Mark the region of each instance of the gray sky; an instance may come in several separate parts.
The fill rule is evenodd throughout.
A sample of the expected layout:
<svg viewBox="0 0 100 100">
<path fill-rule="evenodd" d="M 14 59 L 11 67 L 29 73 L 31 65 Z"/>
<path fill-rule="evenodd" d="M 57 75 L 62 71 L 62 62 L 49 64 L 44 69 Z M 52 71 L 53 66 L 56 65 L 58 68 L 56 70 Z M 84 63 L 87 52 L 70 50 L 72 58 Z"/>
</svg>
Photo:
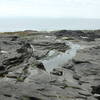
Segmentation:
<svg viewBox="0 0 100 100">
<path fill-rule="evenodd" d="M 100 0 L 0 0 L 0 17 L 17 16 L 24 16 L 41 17 L 53 17 L 57 18 L 66 17 L 64 18 L 68 17 L 72 17 L 89 18 L 100 18 Z"/>
</svg>

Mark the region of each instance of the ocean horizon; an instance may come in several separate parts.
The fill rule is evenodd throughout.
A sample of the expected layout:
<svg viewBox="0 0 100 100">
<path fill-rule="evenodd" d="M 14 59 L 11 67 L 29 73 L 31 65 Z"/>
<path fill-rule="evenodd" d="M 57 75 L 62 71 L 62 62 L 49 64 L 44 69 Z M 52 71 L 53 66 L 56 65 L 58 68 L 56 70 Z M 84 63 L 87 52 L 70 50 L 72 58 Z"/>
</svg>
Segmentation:
<svg viewBox="0 0 100 100">
<path fill-rule="evenodd" d="M 14 17 L 10 18 L 9 17 L 7 18 L 0 18 L 0 32 L 10 32 L 17 31 L 32 30 L 45 31 L 60 30 L 66 29 L 67 30 L 93 30 L 100 29 L 100 19 L 91 19 L 75 18 L 38 18 L 22 17 L 18 17 L 18 18 L 16 17 L 12 18 Z"/>
</svg>

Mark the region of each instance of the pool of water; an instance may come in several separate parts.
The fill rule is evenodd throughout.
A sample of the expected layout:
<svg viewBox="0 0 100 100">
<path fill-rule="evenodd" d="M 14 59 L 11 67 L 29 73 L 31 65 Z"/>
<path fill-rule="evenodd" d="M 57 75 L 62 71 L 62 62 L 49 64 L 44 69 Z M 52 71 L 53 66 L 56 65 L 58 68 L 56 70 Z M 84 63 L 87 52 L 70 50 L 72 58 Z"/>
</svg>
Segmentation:
<svg viewBox="0 0 100 100">
<path fill-rule="evenodd" d="M 75 44 L 71 42 L 65 42 L 67 43 L 65 44 L 70 46 L 70 48 L 68 51 L 67 49 L 65 53 L 61 53 L 57 55 L 52 57 L 49 59 L 42 60 L 42 62 L 44 65 L 47 71 L 50 72 L 55 68 L 57 68 L 61 67 L 65 64 L 71 59 L 75 56 L 78 50 L 82 48 L 81 47 L 79 44 Z M 53 50 L 52 52 L 54 53 Z M 51 54 L 51 51 L 50 52 Z"/>
</svg>

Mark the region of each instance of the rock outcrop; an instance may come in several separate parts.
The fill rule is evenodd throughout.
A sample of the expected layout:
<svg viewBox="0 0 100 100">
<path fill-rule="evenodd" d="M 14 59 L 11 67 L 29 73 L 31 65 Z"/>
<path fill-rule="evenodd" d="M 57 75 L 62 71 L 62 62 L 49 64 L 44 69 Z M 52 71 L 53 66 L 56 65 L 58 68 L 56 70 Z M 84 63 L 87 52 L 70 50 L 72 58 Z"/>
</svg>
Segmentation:
<svg viewBox="0 0 100 100">
<path fill-rule="evenodd" d="M 75 31 L 67 30 L 59 30 L 61 31 L 57 31 L 51 32 L 58 37 L 65 37 L 65 36 L 69 37 L 73 37 L 80 40 L 89 41 L 94 41 L 95 39 L 96 38 L 100 38 L 100 35 L 98 34 L 94 34 L 96 33 L 92 31 L 88 32 L 90 31 L 80 31 L 82 30 L 78 31 L 80 30 Z"/>
<path fill-rule="evenodd" d="M 62 31 L 50 32 L 45 33 L 45 34 L 37 31 L 34 34 L 34 31 L 29 31 L 28 35 L 26 30 L 24 35 L 16 33 L 12 34 L 0 34 L 0 100 L 100 100 L 100 44 L 99 46 L 100 42 L 99 36 L 97 33 L 93 32 L 73 31 L 69 31 L 63 30 Z M 63 37 L 70 37 L 76 40 L 78 39 L 80 44 L 85 45 L 84 49 L 78 51 L 76 56 L 74 58 L 67 62 L 62 66 L 58 68 L 53 69 L 50 73 L 47 72 L 45 67 L 41 61 L 41 59 L 43 59 L 47 57 L 49 51 L 51 50 L 55 50 L 60 53 L 64 52 L 67 50 L 69 50 L 69 46 L 66 45 L 64 39 L 61 38 Z M 87 38 L 82 38 L 84 37 L 89 37 Z"/>
</svg>

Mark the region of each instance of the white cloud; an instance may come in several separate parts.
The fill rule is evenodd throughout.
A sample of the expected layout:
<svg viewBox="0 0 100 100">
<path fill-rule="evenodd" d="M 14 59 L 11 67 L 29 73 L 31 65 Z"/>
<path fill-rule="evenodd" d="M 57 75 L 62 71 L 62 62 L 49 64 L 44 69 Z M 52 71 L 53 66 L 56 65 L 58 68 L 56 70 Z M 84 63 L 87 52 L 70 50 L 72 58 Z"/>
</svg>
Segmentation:
<svg viewBox="0 0 100 100">
<path fill-rule="evenodd" d="M 42 17 L 75 17 L 92 18 L 100 18 L 100 12 L 99 14 L 100 4 L 100 0 L 0 0 L 0 16 L 25 16 Z"/>
</svg>

